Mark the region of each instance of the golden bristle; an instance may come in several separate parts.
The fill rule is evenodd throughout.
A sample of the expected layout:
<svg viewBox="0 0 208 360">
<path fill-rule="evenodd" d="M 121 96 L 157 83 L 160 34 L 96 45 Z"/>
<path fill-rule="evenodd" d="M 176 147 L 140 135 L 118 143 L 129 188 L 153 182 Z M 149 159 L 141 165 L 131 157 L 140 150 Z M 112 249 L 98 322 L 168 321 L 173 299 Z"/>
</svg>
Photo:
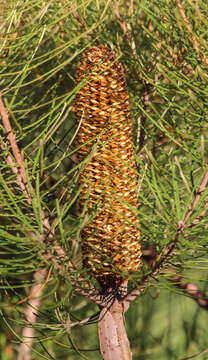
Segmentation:
<svg viewBox="0 0 208 360">
<path fill-rule="evenodd" d="M 129 112 L 129 99 L 127 92 L 123 66 L 117 61 L 115 55 L 108 47 L 100 45 L 89 49 L 83 55 L 82 60 L 77 72 L 77 83 L 83 80 L 84 84 L 77 94 L 74 104 L 74 110 L 79 128 L 76 139 L 78 161 L 83 161 L 79 181 L 80 188 L 79 207 L 85 218 L 84 222 L 88 219 L 81 232 L 84 267 L 90 268 L 95 277 L 103 284 L 113 284 L 121 282 L 123 278 L 128 278 L 129 274 L 139 269 L 141 265 L 141 253 L 139 223 L 136 213 L 137 203 L 137 179 L 132 140 L 132 125 Z"/>
</svg>

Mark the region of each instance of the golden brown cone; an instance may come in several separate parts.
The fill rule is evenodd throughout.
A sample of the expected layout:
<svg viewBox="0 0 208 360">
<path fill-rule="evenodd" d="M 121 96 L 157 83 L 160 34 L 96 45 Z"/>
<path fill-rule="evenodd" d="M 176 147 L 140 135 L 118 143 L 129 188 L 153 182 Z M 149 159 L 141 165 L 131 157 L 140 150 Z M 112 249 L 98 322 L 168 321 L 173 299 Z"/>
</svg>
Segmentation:
<svg viewBox="0 0 208 360">
<path fill-rule="evenodd" d="M 79 200 L 79 211 L 83 218 L 83 227 L 81 234 L 84 266 L 89 269 L 103 286 L 111 287 L 119 283 L 131 273 L 139 269 L 141 265 L 141 253 L 139 223 L 137 215 L 137 177 L 133 150 L 132 131 L 132 125 L 129 112 L 129 99 L 127 92 L 123 66 L 117 61 L 115 55 L 108 47 L 100 45 L 91 48 L 84 53 L 77 74 L 77 84 L 83 79 L 84 82 L 75 99 L 74 108 L 79 129 L 76 138 L 77 154 L 79 161 L 85 160 L 81 163 L 81 172 L 79 178 L 80 193 Z"/>
</svg>

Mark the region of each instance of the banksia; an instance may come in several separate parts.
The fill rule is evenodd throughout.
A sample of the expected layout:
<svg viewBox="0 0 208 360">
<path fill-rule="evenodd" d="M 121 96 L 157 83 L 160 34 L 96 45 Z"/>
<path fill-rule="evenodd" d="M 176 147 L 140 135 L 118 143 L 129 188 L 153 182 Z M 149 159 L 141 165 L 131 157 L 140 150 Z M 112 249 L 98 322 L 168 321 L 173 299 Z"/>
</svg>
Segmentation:
<svg viewBox="0 0 208 360">
<path fill-rule="evenodd" d="M 131 273 L 139 269 L 141 265 L 141 255 L 139 222 L 136 214 L 137 202 L 137 177 L 133 151 L 132 128 L 129 111 L 129 98 L 127 94 L 124 70 L 121 64 L 116 60 L 116 56 L 108 47 L 100 45 L 91 48 L 84 53 L 77 74 L 77 83 L 83 80 L 83 84 L 76 97 L 74 104 L 74 110 L 78 126 L 76 139 L 77 155 L 78 159 L 81 163 L 79 179 L 80 193 L 78 203 L 80 212 L 83 216 L 83 228 L 81 232 L 83 259 L 84 266 L 90 269 L 93 274 L 104 287 L 111 287 L 118 284 Z"/>
</svg>

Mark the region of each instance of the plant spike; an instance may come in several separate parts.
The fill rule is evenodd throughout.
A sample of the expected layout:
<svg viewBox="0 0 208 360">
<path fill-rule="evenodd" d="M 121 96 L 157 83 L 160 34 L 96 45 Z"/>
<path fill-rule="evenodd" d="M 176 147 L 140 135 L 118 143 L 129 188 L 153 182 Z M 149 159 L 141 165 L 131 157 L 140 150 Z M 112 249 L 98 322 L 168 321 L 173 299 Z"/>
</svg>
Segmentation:
<svg viewBox="0 0 208 360">
<path fill-rule="evenodd" d="M 83 260 L 84 266 L 90 270 L 104 288 L 111 288 L 118 285 L 132 273 L 139 270 L 141 266 L 141 253 L 139 223 L 137 215 L 137 178 L 132 139 L 132 123 L 130 119 L 129 98 L 127 92 L 123 66 L 116 59 L 115 53 L 106 46 L 100 45 L 91 48 L 84 52 L 77 73 L 77 83 L 83 81 L 83 85 L 78 92 L 74 104 L 74 110 L 79 128 L 76 138 L 77 154 L 78 159 L 81 163 L 79 181 L 80 191 L 79 202 L 79 213 L 84 217 L 83 226 L 81 231 Z"/>
</svg>

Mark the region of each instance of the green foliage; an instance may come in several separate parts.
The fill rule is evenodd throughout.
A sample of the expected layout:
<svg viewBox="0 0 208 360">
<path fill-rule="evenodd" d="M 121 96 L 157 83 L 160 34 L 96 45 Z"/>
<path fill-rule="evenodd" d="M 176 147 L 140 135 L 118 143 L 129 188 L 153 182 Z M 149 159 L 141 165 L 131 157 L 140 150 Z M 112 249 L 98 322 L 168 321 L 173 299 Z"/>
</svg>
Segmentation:
<svg viewBox="0 0 208 360">
<path fill-rule="evenodd" d="M 35 282 L 32 274 L 41 268 L 52 269 L 49 281 L 45 283 L 40 307 L 37 311 L 32 359 L 100 359 L 96 324 L 78 326 L 68 332 L 62 325 L 70 313 L 72 322 L 90 316 L 97 311 L 96 307 L 85 298 L 75 295 L 68 274 L 60 275 L 44 255 L 49 248 L 59 262 L 53 243 L 54 239 L 64 247 L 68 257 L 65 261 L 65 271 L 70 258 L 80 267 L 81 258 L 77 236 L 80 229 L 80 221 L 75 215 L 74 206 L 80 190 L 76 186 L 78 164 L 76 162 L 73 142 L 75 131 L 72 107 L 77 88 L 74 78 L 80 56 L 85 49 L 97 43 L 107 44 L 115 49 L 125 67 L 131 104 L 132 119 L 144 137 L 144 142 L 138 152 L 140 138 L 134 146 L 138 165 L 139 201 L 139 217 L 141 224 L 141 236 L 144 249 L 152 242 L 160 254 L 169 242 L 177 239 L 178 223 L 183 220 L 197 192 L 207 168 L 208 146 L 208 136 L 207 35 L 208 18 L 207 4 L 202 0 L 192 2 L 187 0 L 182 3 L 188 25 L 180 13 L 177 1 L 161 0 L 154 1 L 138 0 L 116 2 L 121 18 L 127 26 L 129 37 L 124 32 L 109 1 L 105 0 L 59 1 L 21 0 L 17 1 L 0 1 L 0 89 L 25 165 L 31 203 L 28 203 L 7 160 L 6 153 L 13 157 L 11 147 L 6 142 L 0 156 L 0 259 L 2 320 L 1 325 L 0 344 L 2 360 L 16 359 L 17 345 L 21 340 L 21 332 L 25 325 L 24 311 L 31 287 Z M 165 276 L 160 276 L 130 308 L 127 314 L 127 327 L 135 360 L 146 359 L 176 360 L 188 359 L 192 355 L 200 360 L 207 359 L 206 325 L 204 313 L 193 300 L 187 298 L 167 281 Z M 208 191 L 206 187 L 179 238 L 178 248 L 171 261 L 188 280 L 196 282 L 203 290 L 207 290 L 207 218 L 206 205 Z M 43 210 L 54 229 L 54 235 L 42 242 L 42 236 L 47 233 L 42 215 Z M 148 106 L 144 105 L 143 98 L 147 83 L 150 89 Z M 5 141 L 5 130 L 1 124 L 1 146 Z M 141 279 L 142 274 L 134 275 L 134 281 Z M 142 112 L 146 117 L 145 124 L 141 117 Z M 83 28 L 81 21 L 87 28 Z"/>
</svg>

